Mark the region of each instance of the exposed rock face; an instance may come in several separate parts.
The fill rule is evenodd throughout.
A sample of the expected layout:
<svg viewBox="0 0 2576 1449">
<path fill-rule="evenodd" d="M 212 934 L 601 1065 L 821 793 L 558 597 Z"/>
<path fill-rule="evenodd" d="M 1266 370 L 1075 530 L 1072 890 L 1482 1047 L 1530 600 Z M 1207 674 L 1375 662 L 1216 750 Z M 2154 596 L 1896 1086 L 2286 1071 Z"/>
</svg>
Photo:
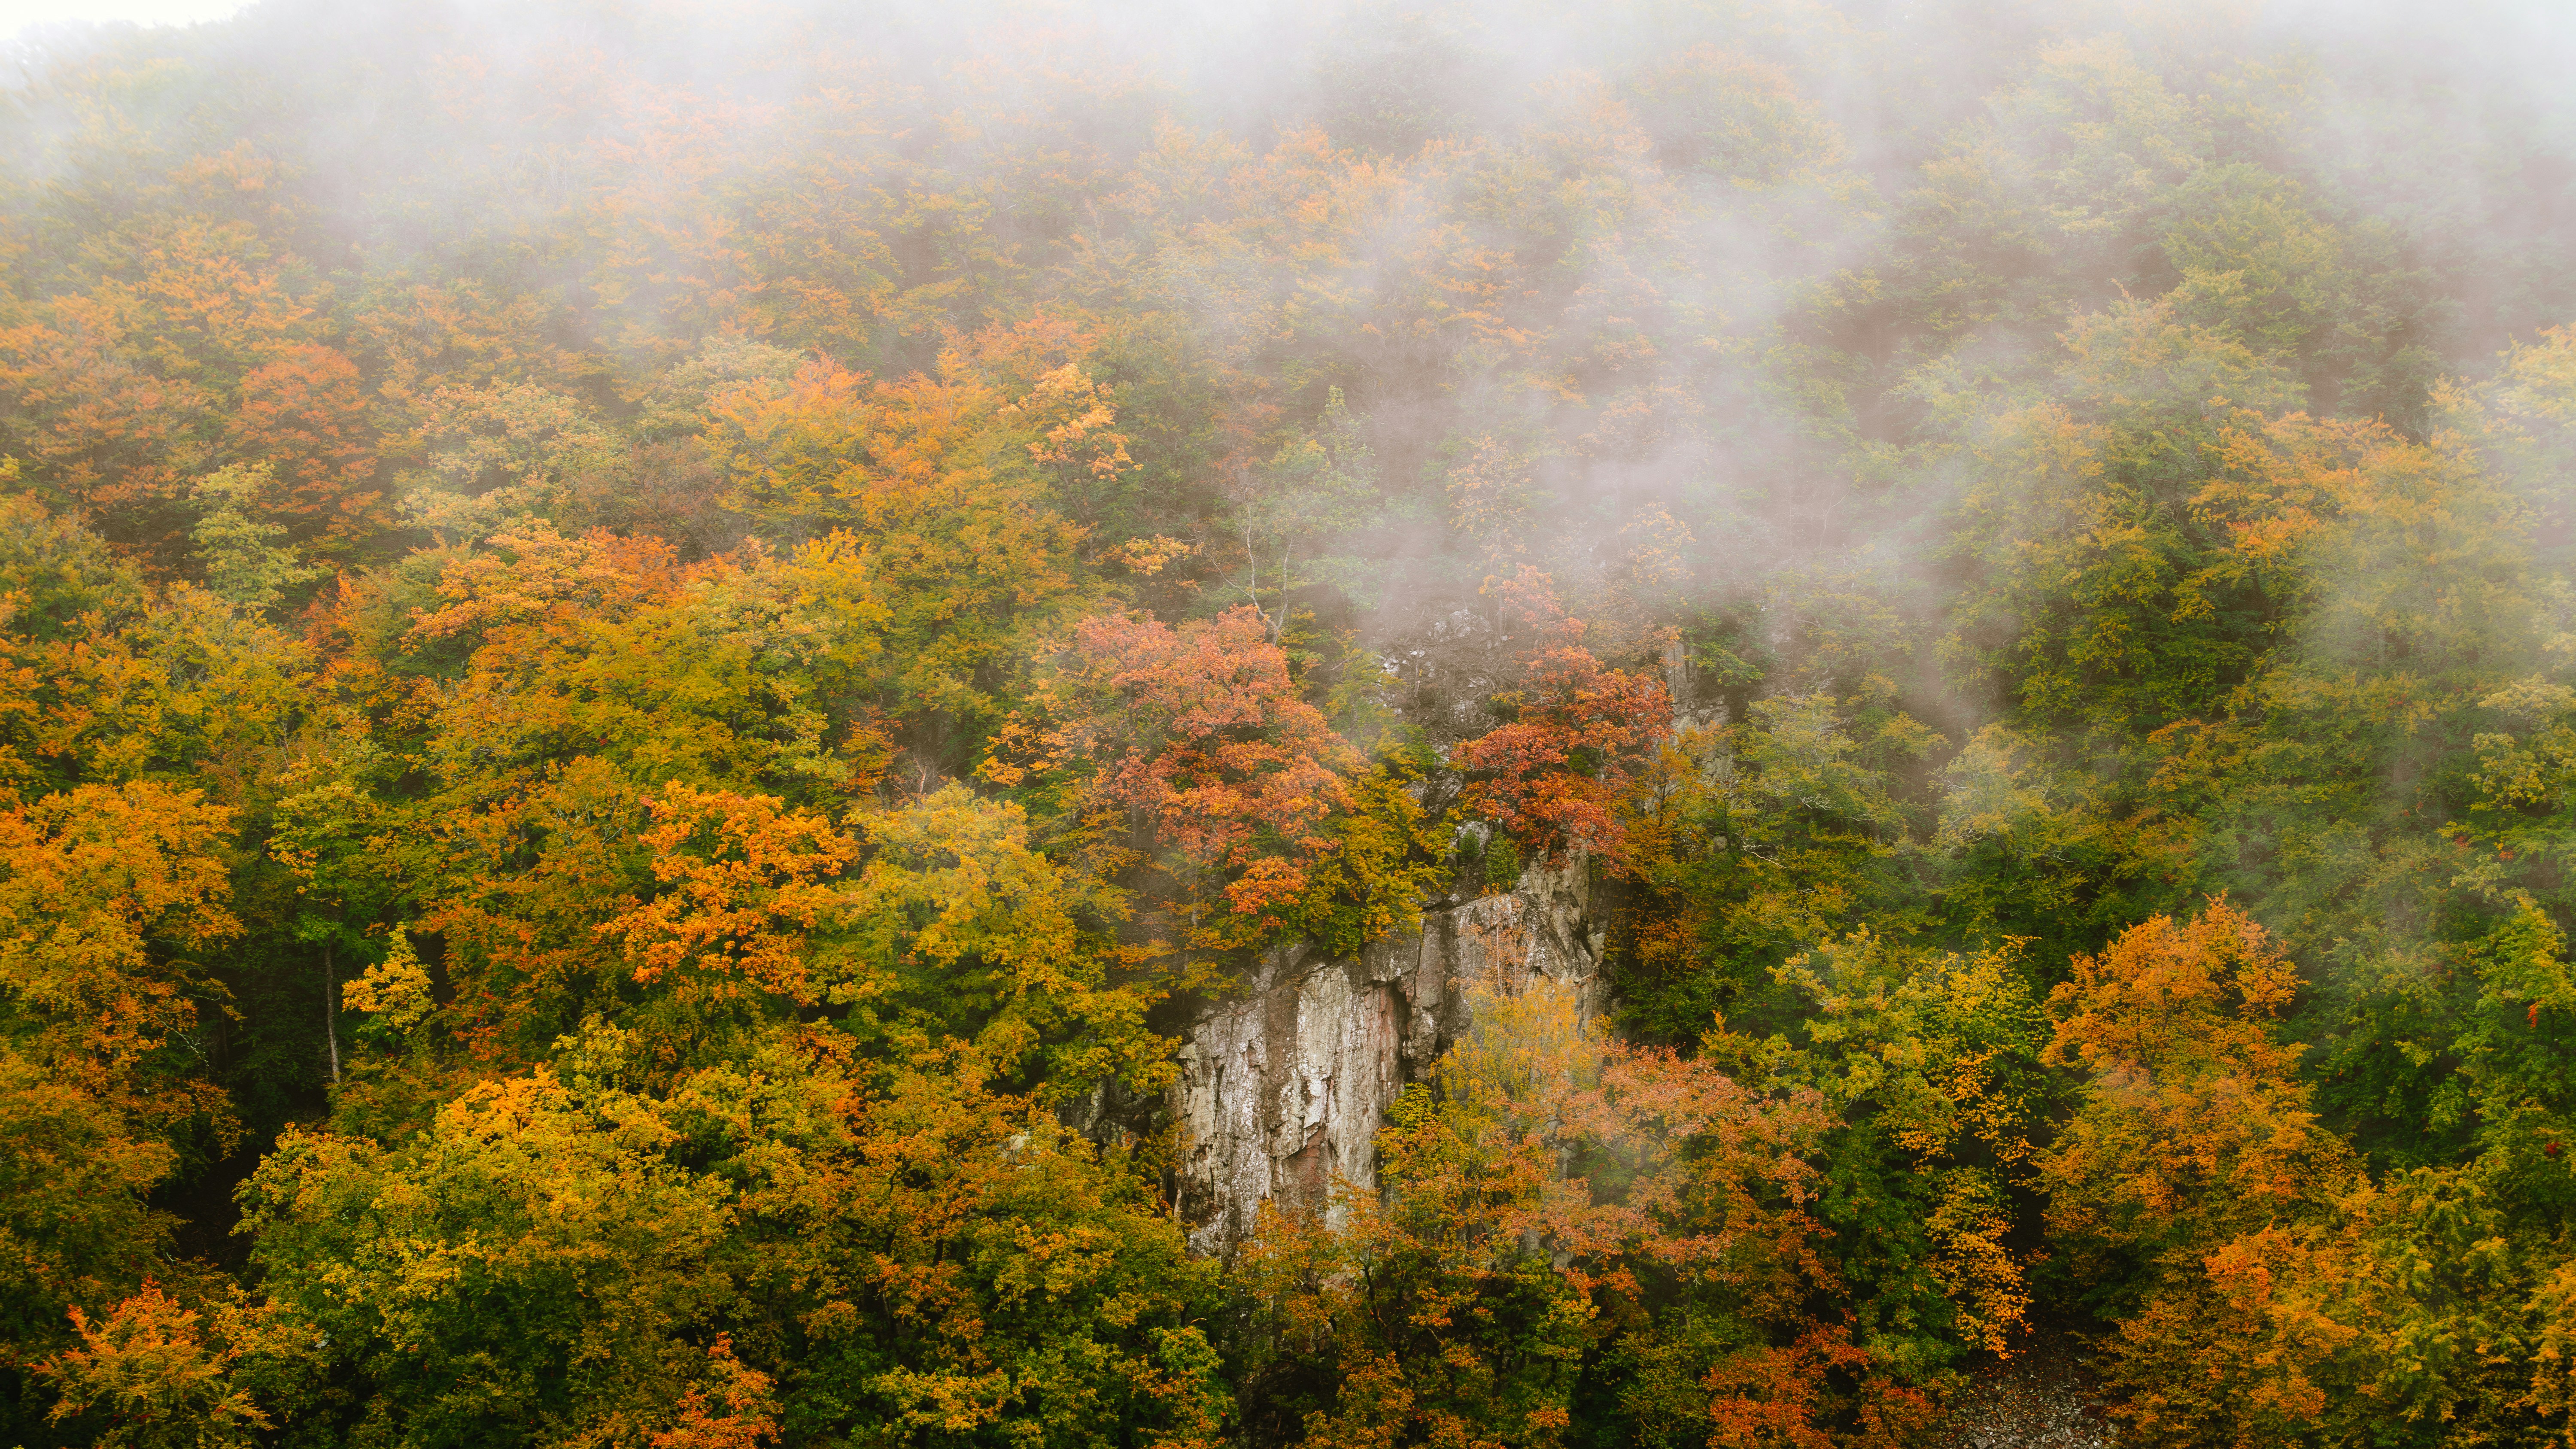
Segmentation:
<svg viewBox="0 0 2576 1449">
<path fill-rule="evenodd" d="M 1272 952 L 1238 994 L 1217 1003 L 1186 1031 L 1169 1107 L 1184 1133 L 1177 1204 L 1197 1253 L 1228 1253 L 1250 1235 L 1264 1199 L 1299 1210 L 1330 1209 L 1336 1179 L 1362 1191 L 1375 1186 L 1375 1140 L 1387 1109 L 1406 1084 L 1423 1079 L 1472 1018 L 1478 984 L 1515 992 L 1538 974 L 1577 986 L 1584 1015 L 1598 1015 L 1608 995 L 1601 969 L 1604 925 L 1596 916 L 1588 866 L 1579 861 L 1557 870 L 1531 869 L 1515 890 L 1426 911 L 1417 928 L 1372 944 L 1358 959 L 1333 959 L 1299 946 Z"/>
</svg>

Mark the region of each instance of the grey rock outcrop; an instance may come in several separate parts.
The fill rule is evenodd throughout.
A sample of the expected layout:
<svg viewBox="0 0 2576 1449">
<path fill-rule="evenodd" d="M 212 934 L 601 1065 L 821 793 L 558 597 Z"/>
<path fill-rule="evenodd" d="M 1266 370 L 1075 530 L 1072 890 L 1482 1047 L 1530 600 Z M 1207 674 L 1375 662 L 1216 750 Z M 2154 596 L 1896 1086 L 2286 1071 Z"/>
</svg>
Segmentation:
<svg viewBox="0 0 2576 1449">
<path fill-rule="evenodd" d="M 1472 1024 L 1478 986 L 1511 994 L 1541 975 L 1574 986 L 1584 1015 L 1597 1015 L 1608 1003 L 1601 965 L 1604 941 L 1587 865 L 1578 860 L 1558 869 L 1527 870 L 1516 890 L 1431 909 L 1412 930 L 1391 934 L 1353 959 L 1334 959 L 1300 946 L 1273 951 L 1236 993 L 1214 1003 L 1186 1029 L 1168 1108 L 1182 1130 L 1176 1204 L 1196 1253 L 1226 1254 L 1252 1234 L 1263 1201 L 1336 1219 L 1336 1182 L 1364 1192 L 1376 1184 L 1375 1140 L 1388 1109 L 1407 1084 L 1425 1079 L 1452 1042 Z"/>
</svg>

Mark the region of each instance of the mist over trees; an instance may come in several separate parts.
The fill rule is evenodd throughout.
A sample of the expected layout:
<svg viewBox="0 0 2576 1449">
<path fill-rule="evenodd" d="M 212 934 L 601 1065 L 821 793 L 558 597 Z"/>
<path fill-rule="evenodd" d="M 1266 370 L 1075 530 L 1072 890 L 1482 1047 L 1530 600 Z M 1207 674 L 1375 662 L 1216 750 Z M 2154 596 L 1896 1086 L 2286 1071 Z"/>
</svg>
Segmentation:
<svg viewBox="0 0 2576 1449">
<path fill-rule="evenodd" d="M 1299 6 L 265 0 L 222 25 L 36 31 L 0 73 L 0 1443 L 36 1446 L 1862 1446 L 1944 1442 L 1970 1374 L 2057 1334 L 2094 1355 L 2123 1445 L 2576 1445 L 2576 90 L 2576 26 L 2553 6 L 1830 0 Z M 1472 981 L 1474 1024 L 1386 1114 L 1374 1177 L 1195 1253 L 1169 1093 L 1185 1026 L 1291 946 L 1343 958 L 1539 872 L 1578 873 L 1603 903 L 1604 995 Z"/>
</svg>

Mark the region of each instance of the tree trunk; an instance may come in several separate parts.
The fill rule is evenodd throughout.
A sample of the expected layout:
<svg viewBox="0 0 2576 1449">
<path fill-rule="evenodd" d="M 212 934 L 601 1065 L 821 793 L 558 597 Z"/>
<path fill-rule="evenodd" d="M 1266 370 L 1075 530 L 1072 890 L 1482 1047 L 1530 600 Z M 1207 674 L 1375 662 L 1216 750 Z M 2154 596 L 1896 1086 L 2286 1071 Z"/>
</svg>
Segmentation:
<svg viewBox="0 0 2576 1449">
<path fill-rule="evenodd" d="M 326 939 L 323 944 L 324 991 L 323 1000 L 331 1079 L 335 1086 L 340 1082 L 340 1058 L 336 1033 L 336 982 L 333 968 L 331 943 Z"/>
</svg>

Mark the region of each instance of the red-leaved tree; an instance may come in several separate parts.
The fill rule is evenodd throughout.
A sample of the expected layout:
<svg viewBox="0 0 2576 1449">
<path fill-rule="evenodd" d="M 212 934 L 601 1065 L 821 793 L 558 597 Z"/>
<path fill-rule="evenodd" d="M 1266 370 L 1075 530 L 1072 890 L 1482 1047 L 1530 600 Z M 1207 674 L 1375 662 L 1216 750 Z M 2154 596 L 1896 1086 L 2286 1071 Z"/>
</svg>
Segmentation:
<svg viewBox="0 0 2576 1449">
<path fill-rule="evenodd" d="M 1298 692 L 1283 652 L 1270 642 L 1258 612 L 1239 606 L 1212 620 L 1173 627 L 1146 616 L 1116 615 L 1087 619 L 1077 627 L 1069 666 L 1050 691 L 1054 725 L 1042 741 L 1045 757 L 1079 779 L 1072 805 L 1099 825 L 1122 826 L 1127 841 L 1178 879 L 1183 903 L 1197 915 L 1225 903 L 1199 930 L 1211 944 L 1278 929 L 1274 912 L 1306 891 L 1308 866 L 1330 845 L 1320 827 L 1347 800 L 1343 777 L 1360 766 L 1358 754 Z M 987 772 L 1017 778 L 1008 766 Z"/>
<path fill-rule="evenodd" d="M 1511 722 L 1455 748 L 1451 762 L 1469 776 L 1462 798 L 1469 808 L 1496 822 L 1537 855 L 1553 858 L 1579 847 L 1621 870 L 1626 866 L 1626 837 L 1614 807 L 1620 795 L 1671 729 L 1672 709 L 1664 683 L 1644 673 L 1605 669 L 1590 651 L 1568 642 L 1547 649 L 1534 660 L 1524 687 L 1496 701 L 1517 711 Z"/>
</svg>

